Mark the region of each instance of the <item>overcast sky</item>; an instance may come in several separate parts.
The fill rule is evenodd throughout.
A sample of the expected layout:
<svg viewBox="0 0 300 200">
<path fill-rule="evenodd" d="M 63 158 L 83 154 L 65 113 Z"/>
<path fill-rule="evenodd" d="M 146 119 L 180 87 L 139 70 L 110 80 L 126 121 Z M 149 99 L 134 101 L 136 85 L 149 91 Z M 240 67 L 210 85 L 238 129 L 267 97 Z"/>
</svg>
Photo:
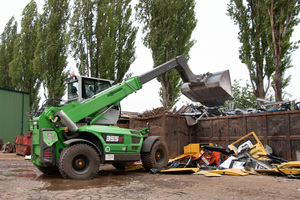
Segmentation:
<svg viewBox="0 0 300 200">
<path fill-rule="evenodd" d="M 245 65 L 240 62 L 238 50 L 240 46 L 238 39 L 238 26 L 234 25 L 230 17 L 226 15 L 227 4 L 230 0 L 197 0 L 195 11 L 198 22 L 192 36 L 197 42 L 192 48 L 190 52 L 190 56 L 189 65 L 192 71 L 196 74 L 200 74 L 208 72 L 216 72 L 229 69 L 232 83 L 234 79 L 242 79 L 242 85 L 249 79 L 249 75 Z M 152 80 L 144 85 L 142 89 L 124 99 L 121 103 L 123 110 L 140 112 L 161 106 L 158 95 L 160 85 L 156 80 Z M 150 50 L 143 46 L 142 39 L 141 26 L 137 36 L 136 47 L 136 59 L 129 71 L 134 73 L 134 75 L 140 75 L 152 69 L 153 63 Z M 6 24 L 13 15 L 20 26 L 22 12 L 24 8 L 31 0 L 8 0 L 10 1 L 1 0 L 0 13 L 0 33 L 2 33 Z M 287 71 L 287 75 L 292 75 L 292 80 L 286 91 L 292 95 L 291 100 L 300 100 L 300 79 L 298 74 L 300 74 L 300 48 L 293 53 L 292 62 L 293 68 Z M 298 24 L 293 34 L 292 41 L 300 40 L 300 27 Z M 176 106 L 179 108 L 189 100 L 183 96 Z M 42 12 L 43 0 L 36 0 L 40 13 Z M 75 70 L 74 63 L 70 57 L 68 69 Z M 137 0 L 132 1 L 137 3 Z M 21 31 L 19 27 L 18 32 Z"/>
</svg>

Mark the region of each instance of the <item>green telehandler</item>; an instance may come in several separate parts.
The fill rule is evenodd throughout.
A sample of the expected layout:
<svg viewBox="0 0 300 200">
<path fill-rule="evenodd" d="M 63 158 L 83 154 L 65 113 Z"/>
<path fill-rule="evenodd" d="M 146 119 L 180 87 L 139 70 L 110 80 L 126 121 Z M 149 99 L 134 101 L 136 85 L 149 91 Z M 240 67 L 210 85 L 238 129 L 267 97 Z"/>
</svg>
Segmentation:
<svg viewBox="0 0 300 200">
<path fill-rule="evenodd" d="M 143 166 L 146 170 L 163 168 L 167 165 L 169 157 L 168 149 L 167 145 L 160 136 L 148 136 L 149 126 L 140 131 L 121 128 L 113 126 L 118 120 L 120 113 L 120 102 L 130 94 L 141 89 L 143 84 L 173 69 L 178 71 L 183 81 L 181 89 L 182 93 L 192 100 L 203 104 L 209 106 L 219 105 L 232 98 L 232 89 L 228 70 L 216 73 L 208 73 L 200 75 L 194 75 L 190 70 L 187 64 L 187 59 L 183 56 L 179 56 L 139 76 L 135 76 L 124 82 L 113 86 L 112 81 L 78 76 L 73 75 L 66 80 L 68 93 L 68 101 L 64 104 L 53 104 L 53 100 L 46 101 L 31 121 L 32 132 L 31 157 L 32 163 L 42 172 L 46 174 L 50 174 L 59 172 L 64 178 L 71 179 L 91 179 L 97 176 L 100 165 L 105 163 L 112 164 L 117 168 L 123 168 L 136 161 L 142 161 Z"/>
</svg>

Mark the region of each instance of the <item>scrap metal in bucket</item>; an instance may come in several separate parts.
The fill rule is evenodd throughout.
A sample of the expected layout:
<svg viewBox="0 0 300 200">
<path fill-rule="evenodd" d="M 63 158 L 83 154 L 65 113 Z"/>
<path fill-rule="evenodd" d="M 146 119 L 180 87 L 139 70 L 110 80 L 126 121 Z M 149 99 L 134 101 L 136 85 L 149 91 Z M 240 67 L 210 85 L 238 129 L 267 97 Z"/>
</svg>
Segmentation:
<svg viewBox="0 0 300 200">
<path fill-rule="evenodd" d="M 223 105 L 226 100 L 230 100 L 233 99 L 233 94 L 232 90 L 230 77 L 229 72 L 229 70 L 225 70 L 227 71 L 223 71 L 214 73 L 209 73 L 205 74 L 201 81 L 193 81 L 184 83 L 181 87 L 181 92 L 191 100 L 194 102 L 199 102 L 204 105 L 207 106 L 211 107 L 221 105 Z"/>
</svg>

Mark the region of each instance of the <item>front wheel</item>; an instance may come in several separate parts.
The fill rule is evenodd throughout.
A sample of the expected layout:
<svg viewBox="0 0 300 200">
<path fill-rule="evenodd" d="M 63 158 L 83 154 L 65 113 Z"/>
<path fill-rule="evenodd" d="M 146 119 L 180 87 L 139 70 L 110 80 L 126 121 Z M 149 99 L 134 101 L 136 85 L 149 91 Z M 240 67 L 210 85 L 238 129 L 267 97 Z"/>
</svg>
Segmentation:
<svg viewBox="0 0 300 200">
<path fill-rule="evenodd" d="M 76 144 L 65 148 L 61 153 L 59 159 L 58 167 L 61 174 L 64 178 L 71 179 L 76 179 L 80 180 L 89 179 L 95 178 L 99 170 L 100 160 L 98 154 L 95 149 L 94 149 L 90 146 L 86 144 Z"/>
<path fill-rule="evenodd" d="M 168 152 L 167 144 L 163 141 L 161 140 L 157 140 L 152 146 L 150 152 L 146 152 L 141 154 L 141 155 L 143 166 L 148 172 L 151 169 L 159 169 L 163 168 L 167 166 L 169 157 Z"/>
</svg>

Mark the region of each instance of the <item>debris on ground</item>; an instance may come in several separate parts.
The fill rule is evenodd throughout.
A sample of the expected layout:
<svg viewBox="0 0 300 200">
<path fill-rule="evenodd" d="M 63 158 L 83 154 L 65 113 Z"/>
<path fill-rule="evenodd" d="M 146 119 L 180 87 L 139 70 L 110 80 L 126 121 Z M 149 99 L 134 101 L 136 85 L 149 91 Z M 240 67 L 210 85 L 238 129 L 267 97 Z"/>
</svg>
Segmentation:
<svg viewBox="0 0 300 200">
<path fill-rule="evenodd" d="M 1 148 L 2 152 L 5 153 L 12 153 L 16 150 L 14 150 L 14 146 L 9 142 L 5 143 Z"/>
<path fill-rule="evenodd" d="M 300 161 L 289 161 L 272 155 L 272 148 L 266 145 L 264 146 L 254 132 L 252 132 L 232 143 L 226 148 L 215 145 L 211 143 L 207 144 L 197 143 L 188 145 L 184 147 L 184 153 L 170 160 L 166 169 L 158 170 L 162 173 L 190 173 L 204 175 L 210 177 L 217 177 L 223 175 L 236 175 L 241 176 L 250 175 L 272 174 L 285 176 L 288 178 L 295 178 L 300 179 Z"/>
</svg>

